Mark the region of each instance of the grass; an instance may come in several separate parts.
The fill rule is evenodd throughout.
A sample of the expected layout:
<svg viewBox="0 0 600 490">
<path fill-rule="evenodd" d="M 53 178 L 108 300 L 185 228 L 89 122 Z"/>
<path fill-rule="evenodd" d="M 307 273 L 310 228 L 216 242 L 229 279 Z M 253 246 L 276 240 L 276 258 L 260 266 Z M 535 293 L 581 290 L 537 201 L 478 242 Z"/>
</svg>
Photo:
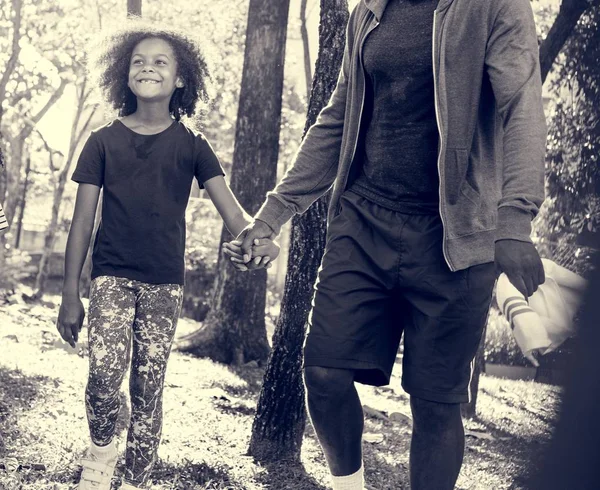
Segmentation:
<svg viewBox="0 0 600 490">
<path fill-rule="evenodd" d="M 54 327 L 58 297 L 40 305 L 16 304 L 0 306 L 0 463 L 9 469 L 0 470 L 0 490 L 73 490 L 80 473 L 78 461 L 87 444 L 87 426 L 83 403 L 83 394 L 87 373 L 85 342 L 75 351 L 59 341 Z M 232 368 L 173 352 L 169 363 L 164 396 L 164 427 L 158 462 L 153 473 L 152 489 L 221 490 L 322 490 L 328 488 L 328 473 L 312 427 L 307 427 L 302 456 L 302 466 L 295 467 L 285 463 L 261 464 L 246 455 L 262 374 L 261 368 Z M 482 376 L 477 419 L 466 421 L 467 437 L 465 461 L 457 486 L 460 490 L 519 489 L 543 443 L 548 439 L 555 419 L 560 392 L 559 388 L 529 382 L 505 380 Z M 389 388 L 359 387 L 363 404 L 369 407 L 364 432 L 376 442 L 364 442 L 364 454 L 367 482 L 373 490 L 395 490 L 408 488 L 408 450 L 410 439 L 410 412 L 407 395 L 400 389 L 399 364 Z M 198 327 L 194 321 L 181 319 L 179 336 Z M 125 434 L 126 416 L 119 423 L 121 447 Z M 119 486 L 115 477 L 114 488 Z"/>
</svg>

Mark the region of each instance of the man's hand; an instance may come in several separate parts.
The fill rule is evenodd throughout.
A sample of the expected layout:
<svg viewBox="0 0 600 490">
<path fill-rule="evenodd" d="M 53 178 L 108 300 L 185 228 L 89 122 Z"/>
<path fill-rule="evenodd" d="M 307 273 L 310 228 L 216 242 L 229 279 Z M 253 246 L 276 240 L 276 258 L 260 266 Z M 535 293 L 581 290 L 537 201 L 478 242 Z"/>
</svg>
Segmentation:
<svg viewBox="0 0 600 490">
<path fill-rule="evenodd" d="M 257 268 L 264 267 L 268 269 L 272 266 L 271 261 L 277 258 L 279 254 L 280 248 L 278 243 L 268 238 L 256 239 L 252 249 L 253 258 L 250 263 Z M 230 242 L 224 242 L 222 250 L 225 256 L 229 258 L 235 268 L 241 271 L 248 271 L 248 266 L 243 259 L 243 252 L 241 247 L 242 241 L 237 239 Z"/>
<path fill-rule="evenodd" d="M 513 286 L 528 299 L 537 290 L 539 285 L 545 283 L 545 277 L 543 265 L 540 256 L 532 243 L 508 239 L 504 239 L 495 242 L 495 259 L 497 274 L 504 272 Z"/>
<path fill-rule="evenodd" d="M 78 339 L 78 335 L 82 327 L 85 314 L 83 305 L 78 295 L 63 295 L 63 297 L 59 312 L 57 323 L 57 328 L 62 338 L 74 348 Z"/>
<path fill-rule="evenodd" d="M 266 238 L 273 239 L 275 238 L 275 234 L 271 228 L 264 222 L 259 220 L 255 220 L 249 225 L 238 235 L 237 240 L 241 240 L 241 247 L 243 256 L 242 259 L 249 270 L 254 270 L 265 265 L 251 260 L 253 256 L 252 249 L 253 245 L 255 245 L 257 239 L 261 239 Z"/>
</svg>

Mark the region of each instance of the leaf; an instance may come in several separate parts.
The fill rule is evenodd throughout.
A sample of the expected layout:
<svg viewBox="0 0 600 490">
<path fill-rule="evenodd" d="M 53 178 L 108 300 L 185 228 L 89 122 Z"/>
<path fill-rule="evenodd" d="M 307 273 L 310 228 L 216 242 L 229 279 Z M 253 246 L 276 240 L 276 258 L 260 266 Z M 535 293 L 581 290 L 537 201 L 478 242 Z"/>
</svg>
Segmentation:
<svg viewBox="0 0 600 490">
<path fill-rule="evenodd" d="M 391 421 L 399 423 L 412 424 L 412 419 L 409 415 L 399 412 L 392 412 L 389 417 Z"/>
<path fill-rule="evenodd" d="M 367 442 L 374 444 L 379 444 L 383 442 L 384 438 L 383 434 L 379 433 L 365 433 L 363 436 L 364 441 Z"/>
<path fill-rule="evenodd" d="M 382 420 L 389 420 L 389 418 L 382 412 L 366 405 L 364 405 L 363 408 L 364 413 L 368 416 L 376 418 Z"/>
<path fill-rule="evenodd" d="M 473 437 L 477 439 L 481 439 L 493 441 L 496 440 L 495 437 L 490 434 L 483 432 L 472 431 L 470 430 L 466 430 L 465 432 L 465 436 L 468 436 Z"/>
</svg>

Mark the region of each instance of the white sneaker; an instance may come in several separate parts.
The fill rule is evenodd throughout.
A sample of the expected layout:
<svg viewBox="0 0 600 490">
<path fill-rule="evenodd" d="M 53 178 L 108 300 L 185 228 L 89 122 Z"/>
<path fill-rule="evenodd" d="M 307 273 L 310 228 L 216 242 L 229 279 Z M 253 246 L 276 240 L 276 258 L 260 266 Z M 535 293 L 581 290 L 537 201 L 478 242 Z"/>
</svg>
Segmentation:
<svg viewBox="0 0 600 490">
<path fill-rule="evenodd" d="M 101 460 L 88 451 L 88 454 L 80 460 L 83 469 L 77 490 L 111 490 L 111 483 L 118 457 L 117 452 L 109 459 L 105 460 Z"/>
</svg>

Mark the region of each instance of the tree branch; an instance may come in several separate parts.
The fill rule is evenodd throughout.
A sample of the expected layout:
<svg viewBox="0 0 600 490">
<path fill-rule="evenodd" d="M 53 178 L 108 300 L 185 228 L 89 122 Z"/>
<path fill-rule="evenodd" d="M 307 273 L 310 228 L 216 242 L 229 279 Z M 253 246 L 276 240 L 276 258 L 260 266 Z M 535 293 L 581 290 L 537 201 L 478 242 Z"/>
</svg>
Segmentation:
<svg viewBox="0 0 600 490">
<path fill-rule="evenodd" d="M 12 5 L 15 12 L 13 23 L 13 31 L 11 55 L 8 61 L 0 80 L 0 123 L 3 115 L 2 104 L 6 95 L 6 88 L 10 78 L 16 66 L 20 51 L 19 41 L 20 37 L 20 31 L 22 18 L 21 14 L 23 5 L 22 0 L 13 0 Z"/>
<path fill-rule="evenodd" d="M 63 93 L 68 83 L 66 79 L 62 79 L 59 87 L 51 96 L 43 107 L 33 116 L 27 120 L 28 124 L 23 127 L 19 133 L 16 139 L 25 139 L 32 131 L 35 126 L 43 117 L 54 104 L 59 100 Z"/>
<path fill-rule="evenodd" d="M 561 4 L 559 12 L 548 34 L 542 43 L 540 49 L 540 59 L 542 82 L 543 84 L 551 69 L 555 59 L 570 36 L 582 15 L 590 6 L 600 4 L 600 0 L 563 0 Z"/>
</svg>

